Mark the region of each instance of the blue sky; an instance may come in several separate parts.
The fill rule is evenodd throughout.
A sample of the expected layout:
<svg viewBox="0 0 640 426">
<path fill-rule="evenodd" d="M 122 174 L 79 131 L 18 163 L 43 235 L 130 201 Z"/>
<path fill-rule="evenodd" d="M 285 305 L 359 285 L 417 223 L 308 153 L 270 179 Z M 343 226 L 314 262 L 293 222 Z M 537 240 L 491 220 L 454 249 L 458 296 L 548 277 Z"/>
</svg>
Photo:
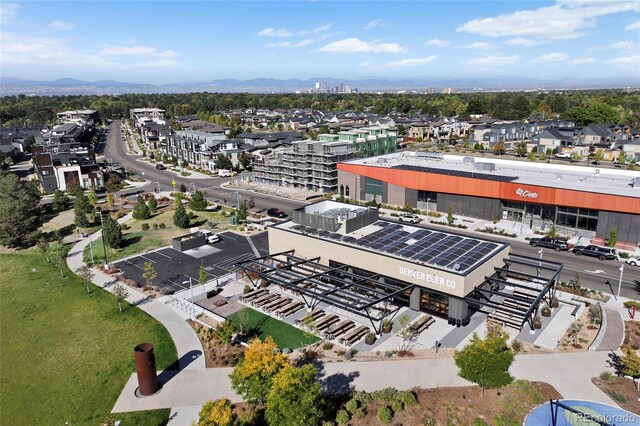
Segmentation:
<svg viewBox="0 0 640 426">
<path fill-rule="evenodd" d="M 513 76 L 533 78 L 557 78 L 570 77 L 601 79 L 613 76 L 640 77 L 640 2 L 607 0 L 513 1 L 321 1 L 252 2 L 236 1 L 206 2 L 139 1 L 7 2 L 0 3 L 0 72 L 2 76 L 43 80 L 69 77 L 93 81 L 106 79 L 149 83 L 200 82 L 220 78 L 247 79 L 261 77 L 282 79 L 324 77 L 347 78 L 371 77 L 442 78 Z"/>
</svg>

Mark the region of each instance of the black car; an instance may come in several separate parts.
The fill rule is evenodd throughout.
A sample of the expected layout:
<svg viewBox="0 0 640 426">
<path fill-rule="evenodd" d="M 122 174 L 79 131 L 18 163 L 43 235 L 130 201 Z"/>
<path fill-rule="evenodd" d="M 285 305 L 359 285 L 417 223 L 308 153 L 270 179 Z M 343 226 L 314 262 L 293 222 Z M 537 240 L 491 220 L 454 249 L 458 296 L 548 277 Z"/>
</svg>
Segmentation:
<svg viewBox="0 0 640 426">
<path fill-rule="evenodd" d="M 557 239 L 547 236 L 540 238 L 530 238 L 530 245 L 533 247 L 541 246 L 540 247 L 552 248 L 557 252 L 561 251 L 565 251 L 570 248 L 565 240 Z"/>
<path fill-rule="evenodd" d="M 157 164 L 155 167 L 156 169 L 161 170 L 166 170 L 166 167 L 162 164 Z"/>
<path fill-rule="evenodd" d="M 279 209 L 275 208 L 271 208 L 267 210 L 267 215 L 271 217 L 282 218 L 284 218 L 288 216 L 285 212 Z"/>
<path fill-rule="evenodd" d="M 610 248 L 602 247 L 594 245 L 588 245 L 586 246 L 578 246 L 574 247 L 573 251 L 575 255 L 579 256 L 583 255 L 587 256 L 596 257 L 602 260 L 612 260 L 616 259 L 616 255 L 612 251 Z"/>
</svg>

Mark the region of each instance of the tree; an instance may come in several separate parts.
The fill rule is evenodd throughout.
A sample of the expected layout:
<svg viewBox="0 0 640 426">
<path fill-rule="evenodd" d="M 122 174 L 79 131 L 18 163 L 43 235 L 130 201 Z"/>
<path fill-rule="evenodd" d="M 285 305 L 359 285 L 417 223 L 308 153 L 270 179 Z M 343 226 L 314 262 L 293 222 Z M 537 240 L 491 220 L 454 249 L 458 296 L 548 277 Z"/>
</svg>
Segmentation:
<svg viewBox="0 0 640 426">
<path fill-rule="evenodd" d="M 88 227 L 88 219 L 86 213 L 86 206 L 85 208 L 86 199 L 81 192 L 76 198 L 74 204 L 74 222 L 77 227 Z"/>
<path fill-rule="evenodd" d="M 499 155 L 503 154 L 505 149 L 504 147 L 504 143 L 502 142 L 497 142 L 497 143 L 493 145 L 492 150 L 494 153 Z"/>
<path fill-rule="evenodd" d="M 185 184 L 183 183 L 181 183 L 180 186 L 180 191 L 181 193 L 185 193 L 187 192 L 187 188 Z"/>
<path fill-rule="evenodd" d="M 51 247 L 50 252 L 53 257 L 55 265 L 59 268 L 61 278 L 65 278 L 64 271 L 65 259 L 66 251 L 63 245 L 59 242 Z"/>
<path fill-rule="evenodd" d="M 227 155 L 223 154 L 219 154 L 216 158 L 215 163 L 215 169 L 232 169 L 233 165 L 230 158 Z"/>
<path fill-rule="evenodd" d="M 95 275 L 92 270 L 88 265 L 84 264 L 77 272 L 77 275 L 81 278 L 82 282 L 86 285 L 87 293 L 90 293 L 90 285 L 94 279 Z"/>
<path fill-rule="evenodd" d="M 38 189 L 32 182 L 20 181 L 19 177 L 12 173 L 0 177 L 0 244 L 5 246 L 12 247 L 23 246 L 35 242 L 39 237 L 39 228 L 41 221 L 40 216 L 41 210 L 39 204 L 41 198 Z"/>
<path fill-rule="evenodd" d="M 198 278 L 199 284 L 205 284 L 208 280 L 208 274 L 204 266 L 204 264 L 202 260 L 199 269 L 198 274 Z"/>
<path fill-rule="evenodd" d="M 199 413 L 199 418 L 197 426 L 231 426 L 234 419 L 234 415 L 231 403 L 228 399 L 224 398 L 213 401 L 206 402 L 202 407 Z"/>
<path fill-rule="evenodd" d="M 283 425 L 292 426 L 302 426 L 319 424 L 322 414 L 319 405 L 321 394 L 321 387 L 316 381 L 317 368 L 312 365 L 308 364 L 298 368 L 287 364 L 274 376 L 271 388 L 267 394 L 265 416 L 268 424 L 275 426 Z"/>
<path fill-rule="evenodd" d="M 640 378 L 640 357 L 634 349 L 630 346 L 626 346 L 623 350 L 623 354 L 620 358 L 621 369 L 621 373 L 626 376 L 630 376 L 634 379 Z M 636 382 L 636 386 L 640 391 L 640 387 L 638 386 L 638 382 Z"/>
<path fill-rule="evenodd" d="M 253 158 L 251 154 L 245 151 L 240 154 L 238 158 L 239 166 L 240 164 L 241 168 L 247 170 L 251 168 L 251 166 Z"/>
<path fill-rule="evenodd" d="M 595 326 L 601 324 L 602 322 L 603 317 L 602 308 L 599 302 L 595 304 L 591 304 L 589 308 L 589 316 L 591 324 Z"/>
<path fill-rule="evenodd" d="M 239 208 L 239 209 L 237 213 L 238 221 L 241 222 L 246 220 L 248 213 L 248 209 L 246 205 L 247 204 L 242 203 Z"/>
<path fill-rule="evenodd" d="M 50 263 L 49 255 L 50 247 L 49 243 L 45 237 L 41 236 L 37 242 L 37 247 L 38 249 L 46 258 L 47 263 Z"/>
<path fill-rule="evenodd" d="M 411 326 L 411 320 L 407 315 L 403 315 L 403 316 L 399 318 L 400 326 L 400 330 L 397 334 L 402 338 L 402 342 L 400 346 L 400 351 L 406 352 L 410 352 L 412 348 L 412 342 L 414 342 L 416 336 Z"/>
<path fill-rule="evenodd" d="M 91 188 L 87 197 L 88 203 L 92 206 L 98 203 L 98 198 L 95 188 Z"/>
<path fill-rule="evenodd" d="M 527 152 L 527 145 L 525 141 L 520 141 L 516 146 L 516 151 L 515 149 L 516 155 L 521 157 L 526 156 Z"/>
<path fill-rule="evenodd" d="M 173 216 L 173 219 L 175 226 L 179 227 L 184 229 L 189 227 L 190 221 L 185 209 L 182 205 L 179 205 L 176 209 Z"/>
<path fill-rule="evenodd" d="M 189 207 L 193 210 L 198 211 L 202 211 L 206 209 L 207 205 L 207 201 L 202 192 L 198 190 L 197 190 L 194 194 L 189 203 Z"/>
<path fill-rule="evenodd" d="M 143 220 L 148 219 L 151 215 L 150 210 L 142 196 L 138 196 L 133 211 L 133 218 L 139 220 Z"/>
<path fill-rule="evenodd" d="M 555 224 L 552 224 L 552 225 L 548 232 L 547 231 L 547 236 L 551 237 L 552 238 L 556 238 L 558 235 L 557 228 L 556 230 Z"/>
<path fill-rule="evenodd" d="M 106 197 L 107 203 L 110 207 L 113 207 L 115 203 L 115 197 L 113 193 L 108 193 Z"/>
<path fill-rule="evenodd" d="M 113 248 L 118 248 L 122 247 L 123 243 L 123 237 L 121 227 L 119 223 L 107 215 L 103 223 L 103 237 L 106 245 Z"/>
<path fill-rule="evenodd" d="M 150 214 L 155 214 L 157 211 L 157 201 L 156 197 L 152 194 L 150 194 L 147 204 Z"/>
<path fill-rule="evenodd" d="M 123 285 L 119 283 L 118 283 L 114 286 L 113 290 L 113 294 L 117 301 L 120 313 L 123 313 L 121 305 L 123 301 L 125 301 L 128 296 L 129 296 L 129 292 L 127 288 Z"/>
<path fill-rule="evenodd" d="M 65 192 L 58 189 L 57 188 L 54 192 L 53 197 L 53 209 L 56 211 L 62 211 L 66 209 L 69 202 L 69 199 Z"/>
<path fill-rule="evenodd" d="M 609 236 L 607 243 L 608 246 L 612 248 L 615 248 L 617 244 L 618 239 L 617 230 L 616 228 L 612 228 L 610 231 Z"/>
<path fill-rule="evenodd" d="M 601 149 L 597 149 L 593 154 L 593 160 L 595 164 L 598 164 L 604 160 L 604 151 Z"/>
<path fill-rule="evenodd" d="M 174 197 L 174 202 L 176 206 L 181 206 L 182 204 L 182 197 L 183 197 L 181 192 L 176 191 L 173 193 Z"/>
<path fill-rule="evenodd" d="M 231 342 L 235 333 L 235 326 L 230 320 L 226 320 L 220 324 L 216 330 L 216 336 L 220 342 L 226 345 Z"/>
<path fill-rule="evenodd" d="M 151 286 L 153 285 L 153 281 L 157 278 L 157 273 L 152 262 L 150 261 L 145 261 L 143 267 L 143 272 L 142 276 L 145 280 L 146 281 L 146 285 Z"/>
<path fill-rule="evenodd" d="M 514 359 L 514 355 L 506 342 L 510 336 L 498 326 L 488 324 L 487 332 L 484 339 L 480 339 L 475 331 L 469 344 L 459 351 L 455 351 L 454 358 L 461 377 L 481 386 L 483 393 L 485 388 L 497 388 L 511 383 L 514 379 L 509 373 L 509 369 Z"/>
<path fill-rule="evenodd" d="M 617 162 L 620 164 L 626 164 L 629 160 L 628 156 L 625 151 L 623 151 L 621 150 L 617 158 Z"/>
<path fill-rule="evenodd" d="M 447 217 L 447 221 L 449 224 L 453 224 L 454 220 L 455 220 L 453 214 L 452 207 L 449 207 Z"/>
<path fill-rule="evenodd" d="M 572 339 L 574 347 L 575 346 L 576 346 L 579 335 L 583 327 L 582 323 L 578 321 L 574 321 L 571 325 L 568 332 L 568 337 Z"/>
<path fill-rule="evenodd" d="M 259 404 L 263 405 L 271 388 L 273 379 L 285 366 L 289 365 L 289 361 L 286 356 L 276 351 L 277 347 L 272 338 L 268 335 L 263 342 L 257 338 L 252 340 L 245 351 L 245 356 L 234 369 L 230 376 L 233 389 L 248 403 L 254 405 Z"/>
<path fill-rule="evenodd" d="M 574 162 L 579 161 L 582 159 L 582 155 L 577 151 L 573 151 L 571 155 L 571 160 Z"/>
</svg>

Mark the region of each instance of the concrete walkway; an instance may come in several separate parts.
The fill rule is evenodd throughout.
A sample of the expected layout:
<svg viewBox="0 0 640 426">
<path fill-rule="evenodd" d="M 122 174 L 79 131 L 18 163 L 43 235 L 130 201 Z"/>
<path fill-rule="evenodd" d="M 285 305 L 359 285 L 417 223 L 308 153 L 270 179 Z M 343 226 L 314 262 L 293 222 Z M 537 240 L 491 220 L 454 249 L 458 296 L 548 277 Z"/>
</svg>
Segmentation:
<svg viewBox="0 0 640 426">
<path fill-rule="evenodd" d="M 605 333 L 601 336 L 598 336 L 599 342 L 598 346 L 596 347 L 596 351 L 614 351 L 619 349 L 623 341 L 625 329 L 620 311 L 606 307 L 603 307 L 603 329 L 600 330 L 600 333 Z"/>
<path fill-rule="evenodd" d="M 164 304 L 141 293 L 135 289 L 128 287 L 129 295 L 126 301 L 139 308 L 153 317 L 165 327 L 173 339 L 178 355 L 180 369 L 205 369 L 205 361 L 203 355 L 203 351 L 200 341 L 190 326 L 172 309 Z M 75 244 L 68 254 L 67 259 L 67 264 L 70 270 L 75 272 L 84 265 L 83 260 L 83 250 L 92 241 L 100 239 L 100 232 L 97 232 Z M 96 268 L 92 268 L 95 275 L 93 283 L 111 293 L 115 283 L 115 279 Z M 130 213 L 117 221 L 122 223 L 130 219 L 132 214 Z"/>
</svg>

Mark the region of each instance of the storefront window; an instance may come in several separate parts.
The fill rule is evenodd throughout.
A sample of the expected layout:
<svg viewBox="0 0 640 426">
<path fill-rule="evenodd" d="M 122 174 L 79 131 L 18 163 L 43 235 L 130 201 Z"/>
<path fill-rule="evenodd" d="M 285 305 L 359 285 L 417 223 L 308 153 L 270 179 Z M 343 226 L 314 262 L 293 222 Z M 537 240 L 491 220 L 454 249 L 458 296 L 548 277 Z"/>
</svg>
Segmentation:
<svg viewBox="0 0 640 426">
<path fill-rule="evenodd" d="M 557 225 L 590 231 L 596 231 L 598 222 L 598 210 L 583 209 L 567 207 L 557 207 L 556 223 Z"/>
<path fill-rule="evenodd" d="M 425 290 L 421 290 L 421 310 L 434 313 L 438 315 L 445 316 L 448 314 L 448 310 L 449 298 L 446 296 L 431 293 Z"/>
<path fill-rule="evenodd" d="M 420 202 L 437 203 L 437 195 L 439 195 L 435 192 L 425 191 L 419 190 L 418 192 L 418 196 L 417 200 Z"/>
<path fill-rule="evenodd" d="M 563 226 L 575 228 L 576 226 L 577 217 L 574 215 L 570 215 L 562 213 L 558 213 L 556 219 L 556 224 L 560 226 Z"/>
<path fill-rule="evenodd" d="M 374 179 L 369 178 L 365 178 L 365 195 L 372 195 L 374 199 L 378 196 L 382 198 L 382 190 L 383 186 L 382 181 Z"/>
</svg>

